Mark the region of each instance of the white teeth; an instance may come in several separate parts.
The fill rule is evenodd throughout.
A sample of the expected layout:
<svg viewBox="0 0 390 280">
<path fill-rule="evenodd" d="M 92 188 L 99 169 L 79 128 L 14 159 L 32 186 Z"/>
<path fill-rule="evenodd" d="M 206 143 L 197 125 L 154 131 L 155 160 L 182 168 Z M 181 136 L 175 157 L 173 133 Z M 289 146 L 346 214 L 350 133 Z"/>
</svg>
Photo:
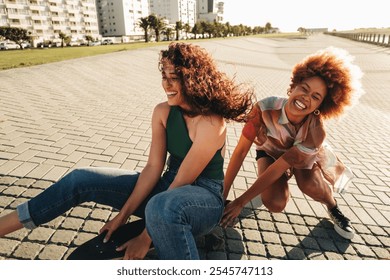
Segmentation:
<svg viewBox="0 0 390 280">
<path fill-rule="evenodd" d="M 176 92 L 167 92 L 167 94 L 166 92 L 167 96 L 172 96 L 176 95 Z"/>
<path fill-rule="evenodd" d="M 296 99 L 295 104 L 296 106 L 303 110 L 307 108 L 303 103 L 297 100 Z"/>
</svg>

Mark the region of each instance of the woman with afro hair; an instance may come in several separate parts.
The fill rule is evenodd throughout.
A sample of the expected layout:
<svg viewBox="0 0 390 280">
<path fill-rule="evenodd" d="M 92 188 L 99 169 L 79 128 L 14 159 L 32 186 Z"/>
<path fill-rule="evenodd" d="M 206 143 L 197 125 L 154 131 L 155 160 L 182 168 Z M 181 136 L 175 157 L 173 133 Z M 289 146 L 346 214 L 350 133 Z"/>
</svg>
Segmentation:
<svg viewBox="0 0 390 280">
<path fill-rule="evenodd" d="M 225 178 L 224 197 L 226 201 L 232 184 L 252 144 L 256 144 L 256 158 L 258 170 L 258 178 L 248 190 L 227 205 L 221 225 L 226 226 L 232 223 L 246 204 L 259 195 L 263 205 L 273 212 L 280 212 L 284 210 L 289 198 L 288 181 L 293 174 L 299 188 L 303 193 L 326 206 L 336 232 L 346 239 L 352 239 L 354 235 L 354 230 L 349 220 L 340 210 L 333 196 L 333 191 L 344 193 L 347 185 L 353 176 L 351 170 L 341 162 L 324 141 L 326 134 L 324 129 L 323 120 L 340 116 L 345 110 L 363 92 L 360 81 L 362 74 L 359 67 L 351 63 L 353 59 L 345 50 L 329 47 L 305 58 L 293 67 L 291 81 L 288 91 L 288 98 L 278 97 L 269 97 L 259 101 L 253 109 L 242 131 L 241 136 L 228 165 Z"/>
<path fill-rule="evenodd" d="M 34 198 L 18 206 L 16 211 L 0 218 L 0 237 L 23 227 L 31 229 L 48 222 L 81 203 L 91 201 L 120 209 L 119 213 L 99 230 L 104 235 L 104 242 L 108 242 L 115 231 L 127 222 L 131 215 L 137 216 L 145 220 L 146 227 L 141 234 L 120 246 L 117 250 L 124 251 L 124 259 L 144 259 L 152 242 L 160 259 L 200 259 L 194 237 L 206 234 L 215 226 L 219 224 L 224 209 L 223 190 L 224 174 L 223 170 L 226 134 L 226 120 L 244 122 L 252 109 L 254 98 L 253 90 L 241 87 L 219 71 L 210 55 L 203 49 L 196 45 L 184 43 L 171 43 L 168 48 L 160 52 L 159 67 L 162 77 L 162 87 L 168 100 L 155 106 L 152 116 L 152 140 L 147 164 L 140 173 L 125 170 L 109 168 L 79 168 L 72 171 Z"/>
</svg>

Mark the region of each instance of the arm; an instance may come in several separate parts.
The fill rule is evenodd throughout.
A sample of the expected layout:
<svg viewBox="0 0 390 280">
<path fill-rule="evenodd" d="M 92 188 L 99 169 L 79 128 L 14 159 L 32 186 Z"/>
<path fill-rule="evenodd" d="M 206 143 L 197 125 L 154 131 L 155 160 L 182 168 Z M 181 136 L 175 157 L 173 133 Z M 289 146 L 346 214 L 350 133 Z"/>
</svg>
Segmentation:
<svg viewBox="0 0 390 280">
<path fill-rule="evenodd" d="M 125 223 L 130 215 L 134 212 L 150 193 L 158 181 L 160 177 L 164 167 L 166 157 L 165 126 L 163 121 L 169 111 L 167 104 L 162 103 L 156 106 L 153 112 L 152 119 L 152 139 L 150 151 L 147 163 L 145 167 L 142 171 L 136 184 L 134 190 L 116 217 L 105 225 L 99 232 L 108 231 L 105 238 L 106 242 L 110 238 L 112 233 L 121 225 Z"/>
<path fill-rule="evenodd" d="M 262 123 L 262 113 L 258 104 L 254 104 L 253 108 L 248 117 L 248 120 L 242 130 L 240 138 L 238 143 L 233 153 L 226 171 L 224 182 L 224 191 L 223 195 L 225 200 L 227 199 L 230 189 L 235 177 L 236 177 L 243 162 L 252 144 L 255 140 L 258 134 L 260 127 Z"/>
<path fill-rule="evenodd" d="M 253 142 L 253 141 L 248 140 L 246 137 L 241 134 L 241 136 L 237 145 L 234 150 L 226 171 L 224 182 L 224 189 L 223 196 L 225 200 L 227 199 L 231 186 L 232 185 L 235 178 L 236 177 L 243 162 Z"/>
<path fill-rule="evenodd" d="M 165 164 L 166 154 L 166 137 L 165 126 L 163 122 L 164 117 L 167 113 L 165 108 L 166 104 L 163 103 L 156 106 L 153 112 L 152 119 L 152 139 L 150 151 L 147 163 L 140 175 L 134 190 L 123 207 L 120 212 L 127 219 L 147 197 L 150 193 L 160 178 Z"/>
<path fill-rule="evenodd" d="M 243 207 L 254 198 L 259 195 L 265 190 L 272 186 L 275 181 L 277 180 L 288 170 L 290 166 L 283 158 L 279 158 L 266 169 L 258 178 L 251 187 L 240 196 L 236 200 L 239 206 Z"/>
<path fill-rule="evenodd" d="M 263 191 L 272 186 L 273 183 L 284 174 L 284 173 L 290 166 L 283 158 L 279 158 L 264 171 L 258 178 L 251 187 L 240 196 L 226 206 L 223 217 L 221 221 L 221 226 L 225 227 L 232 223 L 238 216 L 245 205 L 254 198 L 263 192 Z"/>
</svg>

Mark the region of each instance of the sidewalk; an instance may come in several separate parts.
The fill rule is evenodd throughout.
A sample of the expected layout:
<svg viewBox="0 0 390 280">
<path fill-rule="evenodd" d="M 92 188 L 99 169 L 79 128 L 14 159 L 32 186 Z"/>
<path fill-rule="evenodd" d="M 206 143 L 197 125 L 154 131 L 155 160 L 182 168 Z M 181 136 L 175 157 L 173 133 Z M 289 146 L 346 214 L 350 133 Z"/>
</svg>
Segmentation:
<svg viewBox="0 0 390 280">
<path fill-rule="evenodd" d="M 236 80 L 254 85 L 259 99 L 271 95 L 285 95 L 292 66 L 307 54 L 330 45 L 345 48 L 356 57 L 356 62 L 365 72 L 363 82 L 366 92 L 358 104 L 342 119 L 327 123 L 328 139 L 342 160 L 352 168 L 356 177 L 347 194 L 335 196 L 342 210 L 350 218 L 357 232 L 353 241 L 344 240 L 336 234 L 323 206 L 302 194 L 292 178 L 290 182 L 292 196 L 284 212 L 275 214 L 257 206 L 255 201 L 244 209 L 239 224 L 225 230 L 217 227 L 216 231 L 225 241 L 216 248 L 209 248 L 208 240 L 200 239 L 199 246 L 203 259 L 390 259 L 390 145 L 388 141 L 390 137 L 390 56 L 387 49 L 331 36 L 317 35 L 305 40 L 247 38 L 205 41 L 198 43 L 210 51 L 222 70 L 230 76 L 236 75 Z M 146 164 L 151 138 L 150 119 L 154 105 L 165 100 L 161 85 L 161 77 L 157 67 L 159 47 L 153 47 L 146 49 L 116 53 L 0 72 L 0 215 L 8 213 L 22 202 L 36 195 L 73 168 L 84 166 L 100 166 L 139 170 Z M 23 229 L 0 239 L 0 259 L 66 259 L 76 246 L 95 236 L 101 227 L 116 214 L 111 208 L 92 203 L 88 203 L 76 207 L 57 219 L 32 231 Z M 257 178 L 253 148 L 235 181 L 230 199 L 243 192 Z M 226 165 L 241 133 L 241 124 L 229 124 Z M 148 258 L 155 258 L 152 251 Z"/>
</svg>

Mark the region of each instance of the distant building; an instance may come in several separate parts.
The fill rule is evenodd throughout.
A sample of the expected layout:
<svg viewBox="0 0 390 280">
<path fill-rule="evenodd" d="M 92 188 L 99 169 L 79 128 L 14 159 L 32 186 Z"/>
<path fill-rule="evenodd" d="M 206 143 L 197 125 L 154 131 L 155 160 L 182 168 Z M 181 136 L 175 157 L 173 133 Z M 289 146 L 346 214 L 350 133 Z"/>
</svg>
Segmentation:
<svg viewBox="0 0 390 280">
<path fill-rule="evenodd" d="M 321 33 L 328 32 L 328 28 L 305 28 L 306 33 Z"/>
<path fill-rule="evenodd" d="M 165 18 L 170 24 L 174 25 L 177 21 L 181 21 L 184 24 L 188 24 L 193 27 L 196 21 L 196 0 L 149 0 L 150 13 L 156 15 L 161 18 Z"/>
<path fill-rule="evenodd" d="M 96 5 L 98 13 L 99 27 L 100 34 L 105 37 L 123 37 L 122 40 L 143 39 L 144 33 L 143 29 L 138 26 L 139 19 L 142 17 L 146 17 L 149 15 L 148 0 L 96 0 Z"/>
<path fill-rule="evenodd" d="M 224 2 L 213 0 L 197 0 L 197 21 L 215 22 L 214 21 L 221 23 L 224 22 Z"/>
<path fill-rule="evenodd" d="M 28 30 L 31 34 L 35 45 L 39 42 L 46 40 L 54 41 L 59 40 L 58 34 L 61 32 L 72 37 L 72 40 L 83 40 L 87 34 L 93 37 L 99 37 L 98 21 L 96 11 L 95 0 L 0 0 L 0 26 L 4 26 L 22 28 Z"/>
</svg>

